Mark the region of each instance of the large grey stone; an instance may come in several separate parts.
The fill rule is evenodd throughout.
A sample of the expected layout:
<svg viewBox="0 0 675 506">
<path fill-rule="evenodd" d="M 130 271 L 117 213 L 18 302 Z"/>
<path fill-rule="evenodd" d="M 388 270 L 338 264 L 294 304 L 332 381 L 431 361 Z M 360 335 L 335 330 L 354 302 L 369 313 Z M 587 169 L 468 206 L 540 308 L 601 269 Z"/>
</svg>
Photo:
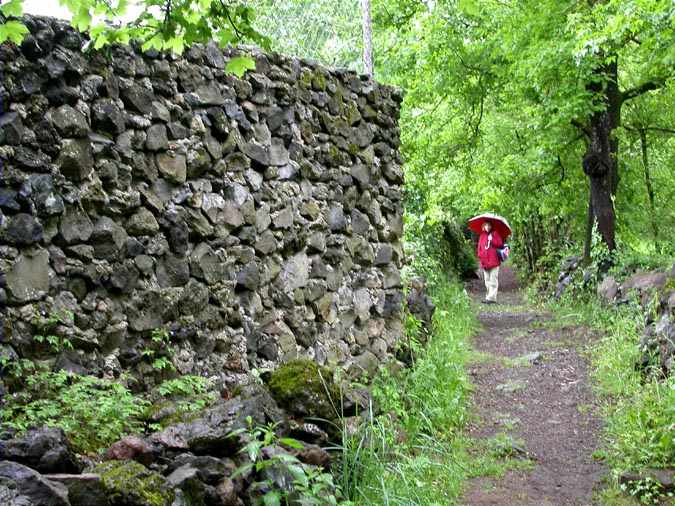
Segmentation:
<svg viewBox="0 0 675 506">
<path fill-rule="evenodd" d="M 161 175 L 171 182 L 181 184 L 186 181 L 187 173 L 186 157 L 182 154 L 178 154 L 170 152 L 156 154 L 156 159 L 157 167 Z"/>
<path fill-rule="evenodd" d="M 393 249 L 391 245 L 386 243 L 381 243 L 378 249 L 374 260 L 374 264 L 379 266 L 384 265 L 391 263 L 393 256 Z"/>
<path fill-rule="evenodd" d="M 222 222 L 230 227 L 234 228 L 238 228 L 244 224 L 244 217 L 239 207 L 235 202 L 230 201 L 226 201 L 223 205 L 222 212 Z"/>
<path fill-rule="evenodd" d="M 210 105 L 217 106 L 225 104 L 225 100 L 215 82 L 210 82 L 206 84 L 200 85 L 194 93 L 196 97 L 196 105 L 203 106 L 208 106 Z"/>
<path fill-rule="evenodd" d="M 309 279 L 309 268 L 310 266 L 308 257 L 303 251 L 287 259 L 283 265 L 278 277 L 278 281 L 282 289 L 286 292 L 291 292 L 297 288 L 305 287 Z"/>
<path fill-rule="evenodd" d="M 126 245 L 127 235 L 125 229 L 120 225 L 107 216 L 101 216 L 95 224 L 91 237 L 91 241 L 94 247 L 95 257 L 103 259 L 115 259 L 122 251 Z"/>
<path fill-rule="evenodd" d="M 108 497 L 103 483 L 99 475 L 90 473 L 78 474 L 69 474 L 59 473 L 44 476 L 52 482 L 59 483 L 65 486 L 68 492 L 68 498 L 71 506 L 113 506 Z"/>
<path fill-rule="evenodd" d="M 352 177 L 363 187 L 369 187 L 371 177 L 370 170 L 367 166 L 359 163 L 352 166 L 350 172 Z"/>
<path fill-rule="evenodd" d="M 79 472 L 82 468 L 63 431 L 58 428 L 43 427 L 36 429 L 31 429 L 21 436 L 6 440 L 0 440 L 0 460 L 8 460 L 28 466 L 42 473 L 65 472 Z"/>
<path fill-rule="evenodd" d="M 49 254 L 47 250 L 40 249 L 33 251 L 27 251 L 22 254 L 15 260 L 10 269 L 6 274 L 6 288 L 10 298 L 19 302 L 25 302 L 38 300 L 44 296 L 49 289 Z"/>
<path fill-rule="evenodd" d="M 158 260 L 156 270 L 157 279 L 160 286 L 164 288 L 168 287 L 183 286 L 188 282 L 190 273 L 187 259 L 171 255 L 165 255 L 164 257 Z"/>
<path fill-rule="evenodd" d="M 7 461 L 0 461 L 0 476 L 8 479 L 15 483 L 18 492 L 30 500 L 30 504 L 36 506 L 71 506 L 68 497 L 68 492 L 66 487 L 59 483 L 50 481 L 32 469 L 19 463 Z"/>
<path fill-rule="evenodd" d="M 85 179 L 93 169 L 94 161 L 90 140 L 86 138 L 84 139 L 64 139 L 61 148 L 57 163 L 63 175 L 67 178 L 76 182 L 79 182 Z"/>
<path fill-rule="evenodd" d="M 147 131 L 146 144 L 146 148 L 151 151 L 157 151 L 164 150 L 168 148 L 168 142 L 166 126 L 163 124 L 153 124 Z"/>
<path fill-rule="evenodd" d="M 152 113 L 152 103 L 155 99 L 153 93 L 148 89 L 137 84 L 134 84 L 127 88 L 120 91 L 120 95 L 125 104 L 129 109 L 148 115 Z"/>
<path fill-rule="evenodd" d="M 43 228 L 40 222 L 34 217 L 28 214 L 22 213 L 11 217 L 8 222 L 7 228 L 4 232 L 4 239 L 10 244 L 20 246 L 24 246 L 40 242 L 43 238 Z"/>
<path fill-rule="evenodd" d="M 351 219 L 352 229 L 353 233 L 361 235 L 366 235 L 370 228 L 370 222 L 367 215 L 363 213 L 356 209 L 351 210 Z"/>
<path fill-rule="evenodd" d="M 370 144 L 374 138 L 374 134 L 370 127 L 368 123 L 362 121 L 359 125 L 351 129 L 350 141 L 356 144 L 359 148 L 364 148 Z"/>
<path fill-rule="evenodd" d="M 183 450 L 189 450 L 198 455 L 223 456 L 235 455 L 248 441 L 247 435 L 240 432 L 232 435 L 233 431 L 248 428 L 247 418 L 251 418 L 254 424 L 263 425 L 270 423 L 285 422 L 285 417 L 265 388 L 258 385 L 253 384 L 242 388 L 242 394 L 232 399 L 217 403 L 191 422 L 176 424 L 150 436 L 150 441 L 168 449 Z"/>
<path fill-rule="evenodd" d="M 68 105 L 64 105 L 51 112 L 52 123 L 63 137 L 85 137 L 89 131 L 89 127 L 85 116 L 79 111 Z"/>
<path fill-rule="evenodd" d="M 370 310 L 373 304 L 373 300 L 367 288 L 359 288 L 354 292 L 353 297 L 354 311 L 361 321 L 365 321 L 369 318 Z"/>
<path fill-rule="evenodd" d="M 277 138 L 272 138 L 270 145 L 262 145 L 255 142 L 249 142 L 242 145 L 241 149 L 246 155 L 260 164 L 266 166 L 283 166 L 289 164 L 289 154 L 282 140 Z"/>
<path fill-rule="evenodd" d="M 159 225 L 153 214 L 145 208 L 140 208 L 137 212 L 130 217 L 127 222 L 126 227 L 129 234 L 134 236 L 151 235 L 159 231 Z"/>
<path fill-rule="evenodd" d="M 113 100 L 109 98 L 103 98 L 95 101 L 91 108 L 92 126 L 94 130 L 100 131 L 108 134 L 114 136 L 121 134 L 125 129 L 125 117 L 123 112 Z"/>
<path fill-rule="evenodd" d="M 155 329 L 159 327 L 164 323 L 163 314 L 166 309 L 159 293 L 155 291 L 149 291 L 133 297 L 130 302 L 126 307 L 129 328 L 134 331 L 141 332 Z"/>
<path fill-rule="evenodd" d="M 326 220 L 331 231 L 336 232 L 344 231 L 346 229 L 347 221 L 344 214 L 343 207 L 338 204 L 334 204 L 328 209 Z"/>
<path fill-rule="evenodd" d="M 613 276 L 606 276 L 603 280 L 597 287 L 597 295 L 603 299 L 608 302 L 612 302 L 616 297 L 618 293 L 619 289 L 619 285 L 616 281 Z"/>
<path fill-rule="evenodd" d="M 72 207 L 67 209 L 65 213 L 61 218 L 59 226 L 60 235 L 67 244 L 83 243 L 88 241 L 93 231 L 93 225 L 88 215 L 80 207 Z"/>
</svg>

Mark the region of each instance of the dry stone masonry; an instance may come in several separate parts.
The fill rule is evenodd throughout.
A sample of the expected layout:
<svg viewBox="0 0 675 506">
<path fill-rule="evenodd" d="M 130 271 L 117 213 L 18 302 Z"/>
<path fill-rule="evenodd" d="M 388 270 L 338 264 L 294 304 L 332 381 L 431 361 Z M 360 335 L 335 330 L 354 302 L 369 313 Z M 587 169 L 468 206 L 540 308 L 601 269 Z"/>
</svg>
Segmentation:
<svg viewBox="0 0 675 506">
<path fill-rule="evenodd" d="M 181 57 L 115 46 L 99 52 L 83 50 L 86 39 L 63 22 L 48 18 L 26 18 L 31 34 L 19 48 L 8 44 L 0 46 L 0 163 L 0 303 L 3 308 L 2 353 L 12 357 L 47 358 L 60 368 L 115 377 L 125 370 L 148 383 L 153 373 L 143 351 L 150 347 L 153 331 L 167 330 L 171 343 L 170 358 L 179 373 L 207 375 L 229 384 L 240 382 L 255 368 L 267 368 L 296 357 L 308 357 L 322 364 L 340 364 L 353 371 L 369 370 L 392 354 L 400 333 L 402 208 L 398 118 L 401 92 L 348 71 L 334 71 L 308 61 L 254 52 L 257 68 L 240 79 L 224 71 L 229 58 L 238 53 L 207 46 L 193 47 Z M 32 339 L 39 333 L 58 335 L 74 345 L 57 351 Z"/>
</svg>

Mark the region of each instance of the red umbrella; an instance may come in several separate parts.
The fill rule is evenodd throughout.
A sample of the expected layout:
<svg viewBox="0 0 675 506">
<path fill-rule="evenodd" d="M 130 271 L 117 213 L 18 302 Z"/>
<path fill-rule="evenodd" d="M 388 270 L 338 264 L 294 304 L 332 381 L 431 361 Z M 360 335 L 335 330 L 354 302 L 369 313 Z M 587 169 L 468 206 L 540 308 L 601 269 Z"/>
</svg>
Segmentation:
<svg viewBox="0 0 675 506">
<path fill-rule="evenodd" d="M 503 217 L 499 215 L 490 213 L 483 213 L 472 218 L 468 221 L 468 225 L 471 230 L 477 233 L 481 233 L 483 224 L 489 221 L 492 225 L 493 230 L 496 230 L 504 241 L 505 239 L 512 234 L 512 230 L 507 220 Z"/>
</svg>

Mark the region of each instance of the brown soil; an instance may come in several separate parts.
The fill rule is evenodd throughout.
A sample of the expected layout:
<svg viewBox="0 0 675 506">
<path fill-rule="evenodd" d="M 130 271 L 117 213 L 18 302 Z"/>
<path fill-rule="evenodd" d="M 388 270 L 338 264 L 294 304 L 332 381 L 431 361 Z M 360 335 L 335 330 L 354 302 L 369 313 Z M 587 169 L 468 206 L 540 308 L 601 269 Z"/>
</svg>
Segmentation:
<svg viewBox="0 0 675 506">
<path fill-rule="evenodd" d="M 513 271 L 504 267 L 500 276 L 500 304 L 480 307 L 480 319 L 484 330 L 474 338 L 473 348 L 485 355 L 470 366 L 469 372 L 475 388 L 472 401 L 479 420 L 469 428 L 469 436 L 489 446 L 491 438 L 500 435 L 495 441 L 511 441 L 515 443 L 505 450 L 512 458 L 531 459 L 531 470 L 508 471 L 502 478 L 476 477 L 468 482 L 463 505 L 583 506 L 593 504 L 592 497 L 606 471 L 592 456 L 598 446 L 602 423 L 595 413 L 595 399 L 589 387 L 587 362 L 577 351 L 593 337 L 585 328 L 574 326 L 552 330 L 538 324 L 551 317 L 525 305 Z M 477 304 L 484 295 L 484 289 L 478 280 L 467 286 Z"/>
</svg>

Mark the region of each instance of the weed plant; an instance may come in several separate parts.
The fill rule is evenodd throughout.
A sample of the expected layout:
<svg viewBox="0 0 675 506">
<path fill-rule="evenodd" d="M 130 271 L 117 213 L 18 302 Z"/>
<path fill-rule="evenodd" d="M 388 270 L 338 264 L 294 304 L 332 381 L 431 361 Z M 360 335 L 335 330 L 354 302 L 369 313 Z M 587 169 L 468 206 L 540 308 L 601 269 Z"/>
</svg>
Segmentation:
<svg viewBox="0 0 675 506">
<path fill-rule="evenodd" d="M 594 385 L 602 404 L 602 413 L 605 420 L 604 457 L 612 473 L 613 487 L 617 488 L 618 478 L 623 472 L 630 471 L 640 472 L 650 468 L 672 468 L 675 462 L 675 377 L 665 379 L 644 373 L 636 368 L 640 355 L 639 341 L 644 329 L 643 311 L 636 301 L 617 307 L 608 307 L 602 304 L 590 292 L 574 297 L 565 297 L 555 304 L 550 305 L 560 321 L 568 323 L 572 320 L 596 330 L 602 337 L 588 346 L 588 355 L 591 361 Z M 631 487 L 623 487 L 625 492 L 636 496 L 645 504 L 655 503 L 663 499 L 652 487 L 638 483 Z"/>
<path fill-rule="evenodd" d="M 342 445 L 343 458 L 340 476 L 340 487 L 355 505 L 424 505 L 457 503 L 463 480 L 466 474 L 464 444 L 459 434 L 467 418 L 467 399 L 469 386 L 464 367 L 467 356 L 466 341 L 476 328 L 476 322 L 467 296 L 460 285 L 441 280 L 431 290 L 437 308 L 434 318 L 432 335 L 425 349 L 421 350 L 411 368 L 395 373 L 383 369 L 373 382 L 373 397 L 382 414 L 376 417 L 370 409 L 367 423 L 354 432 L 345 427 Z"/>
</svg>

